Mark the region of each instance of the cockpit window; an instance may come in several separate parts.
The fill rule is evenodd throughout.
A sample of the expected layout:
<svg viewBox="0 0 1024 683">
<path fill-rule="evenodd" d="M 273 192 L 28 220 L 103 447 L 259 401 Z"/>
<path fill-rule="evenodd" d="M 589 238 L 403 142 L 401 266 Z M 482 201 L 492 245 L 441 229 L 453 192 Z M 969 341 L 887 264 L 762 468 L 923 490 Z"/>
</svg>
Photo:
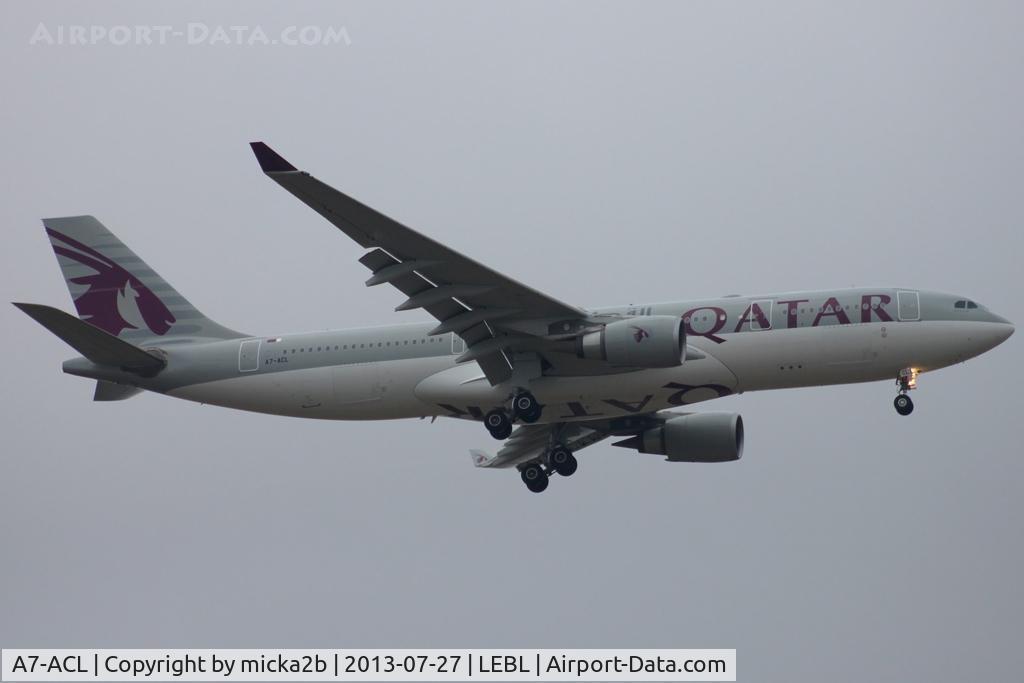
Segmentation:
<svg viewBox="0 0 1024 683">
<path fill-rule="evenodd" d="M 967 308 L 970 309 L 974 309 L 978 308 L 978 306 L 975 302 L 971 301 L 967 301 Z"/>
<path fill-rule="evenodd" d="M 959 300 L 955 302 L 954 307 L 958 309 L 962 309 L 966 307 L 966 303 L 968 303 L 964 300 Z"/>
</svg>

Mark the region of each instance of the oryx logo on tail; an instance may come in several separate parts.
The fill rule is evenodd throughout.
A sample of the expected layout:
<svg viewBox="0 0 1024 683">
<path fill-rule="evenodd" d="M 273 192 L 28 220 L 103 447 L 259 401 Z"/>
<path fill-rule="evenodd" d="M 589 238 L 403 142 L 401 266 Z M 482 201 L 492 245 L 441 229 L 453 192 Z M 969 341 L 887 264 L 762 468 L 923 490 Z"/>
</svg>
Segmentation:
<svg viewBox="0 0 1024 683">
<path fill-rule="evenodd" d="M 71 283 L 87 286 L 87 290 L 73 300 L 80 318 L 117 337 L 124 329 L 141 329 L 145 327 L 158 336 L 166 334 L 176 319 L 163 302 L 140 280 L 114 261 L 95 250 L 51 228 L 47 228 L 47 232 L 54 241 L 53 248 L 57 254 L 94 270 L 95 274 L 69 279 Z"/>
</svg>

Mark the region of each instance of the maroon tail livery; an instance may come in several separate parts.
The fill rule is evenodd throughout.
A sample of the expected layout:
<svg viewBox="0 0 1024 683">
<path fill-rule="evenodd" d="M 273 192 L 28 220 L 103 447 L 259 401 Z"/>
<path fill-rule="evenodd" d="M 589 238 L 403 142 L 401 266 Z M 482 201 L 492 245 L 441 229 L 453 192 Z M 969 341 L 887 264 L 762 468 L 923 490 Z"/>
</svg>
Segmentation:
<svg viewBox="0 0 1024 683">
<path fill-rule="evenodd" d="M 111 335 L 136 341 L 146 341 L 169 337 L 228 338 L 242 336 L 215 323 L 204 316 L 97 220 L 91 216 L 44 219 L 45 227 L 80 318 Z"/>
</svg>

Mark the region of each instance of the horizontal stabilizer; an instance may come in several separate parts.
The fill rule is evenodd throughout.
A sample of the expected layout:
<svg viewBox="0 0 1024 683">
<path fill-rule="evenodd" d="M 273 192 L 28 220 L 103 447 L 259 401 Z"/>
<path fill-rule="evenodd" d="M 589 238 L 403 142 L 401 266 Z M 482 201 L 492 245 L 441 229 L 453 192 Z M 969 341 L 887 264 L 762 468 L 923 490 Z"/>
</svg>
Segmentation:
<svg viewBox="0 0 1024 683">
<path fill-rule="evenodd" d="M 127 399 L 141 393 L 142 389 L 132 386 L 119 384 L 102 380 L 97 381 L 93 401 L 118 401 Z"/>
<path fill-rule="evenodd" d="M 48 306 L 36 304 L 14 303 L 14 305 L 71 346 L 89 360 L 99 365 L 116 367 L 131 372 L 146 376 L 153 376 L 165 366 L 165 361 L 138 347 L 61 310 Z"/>
</svg>

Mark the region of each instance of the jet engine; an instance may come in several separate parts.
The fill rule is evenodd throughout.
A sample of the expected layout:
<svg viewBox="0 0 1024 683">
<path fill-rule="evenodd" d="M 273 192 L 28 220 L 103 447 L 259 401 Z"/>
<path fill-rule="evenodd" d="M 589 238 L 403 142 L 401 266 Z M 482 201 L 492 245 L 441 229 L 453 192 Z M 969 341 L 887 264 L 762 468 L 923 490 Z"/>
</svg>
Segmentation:
<svg viewBox="0 0 1024 683">
<path fill-rule="evenodd" d="M 660 425 L 646 430 L 638 435 L 614 444 L 618 446 L 636 448 L 639 452 L 665 455 L 667 460 L 673 462 L 722 462 L 738 460 L 742 454 L 744 438 L 743 422 L 740 415 L 729 413 L 694 413 L 670 418 Z"/>
<path fill-rule="evenodd" d="M 604 360 L 614 367 L 647 368 L 675 367 L 681 365 L 685 356 L 686 345 L 684 325 L 681 318 L 675 316 L 656 315 L 635 317 L 610 323 L 597 330 L 586 333 L 576 339 L 576 353 L 578 357 L 586 359 Z"/>
</svg>

